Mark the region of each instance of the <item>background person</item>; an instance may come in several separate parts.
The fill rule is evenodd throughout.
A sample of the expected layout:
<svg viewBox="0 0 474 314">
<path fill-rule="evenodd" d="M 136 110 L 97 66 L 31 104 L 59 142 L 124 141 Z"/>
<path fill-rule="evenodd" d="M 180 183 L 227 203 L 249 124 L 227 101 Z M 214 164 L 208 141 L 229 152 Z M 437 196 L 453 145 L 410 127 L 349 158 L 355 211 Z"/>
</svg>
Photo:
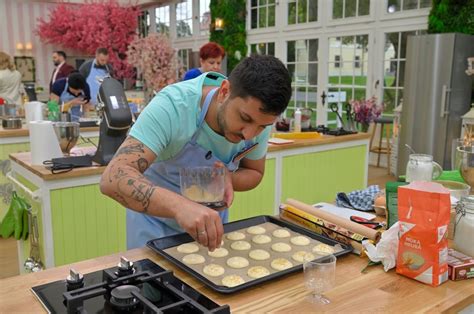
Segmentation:
<svg viewBox="0 0 474 314">
<path fill-rule="evenodd" d="M 88 109 L 88 105 L 90 98 L 90 92 L 89 87 L 83 76 L 77 71 L 72 73 L 66 78 L 59 79 L 53 84 L 50 96 L 50 100 L 56 101 L 61 107 L 62 112 L 69 112 L 70 108 L 71 118 L 72 121 L 78 121 Z"/>
<path fill-rule="evenodd" d="M 65 62 L 67 57 L 65 52 L 63 51 L 55 51 L 52 55 L 52 59 L 55 66 L 55 68 L 52 74 L 49 85 L 49 89 L 51 93 L 51 90 L 52 86 L 56 80 L 67 77 L 71 72 L 75 71 L 74 67 Z"/>
<path fill-rule="evenodd" d="M 0 98 L 12 101 L 18 106 L 22 105 L 22 101 L 21 94 L 24 93 L 24 88 L 22 82 L 22 76 L 20 72 L 16 70 L 15 66 L 12 59 L 10 55 L 4 52 L 0 51 Z"/>
<path fill-rule="evenodd" d="M 212 71 L 215 72 L 221 72 L 221 67 L 222 61 L 225 56 L 225 51 L 223 47 L 218 44 L 213 42 L 209 42 L 200 48 L 200 67 L 191 69 L 186 72 L 183 78 L 183 81 L 191 79 L 197 77 L 203 73 Z"/>
</svg>

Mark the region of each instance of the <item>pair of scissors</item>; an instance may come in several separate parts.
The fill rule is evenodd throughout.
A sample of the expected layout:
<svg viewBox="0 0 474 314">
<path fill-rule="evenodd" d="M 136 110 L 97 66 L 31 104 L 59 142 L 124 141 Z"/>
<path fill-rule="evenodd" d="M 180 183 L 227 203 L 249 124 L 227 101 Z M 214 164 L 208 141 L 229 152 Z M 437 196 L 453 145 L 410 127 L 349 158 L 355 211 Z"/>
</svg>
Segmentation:
<svg viewBox="0 0 474 314">
<path fill-rule="evenodd" d="M 340 114 L 339 115 L 338 106 L 336 103 L 332 103 L 330 106 L 331 111 L 335 113 L 336 113 L 337 116 L 343 127 L 344 127 L 345 124 Z"/>
<path fill-rule="evenodd" d="M 357 216 L 350 216 L 350 220 L 357 223 L 361 224 L 373 229 L 376 229 L 385 225 L 382 221 L 382 223 L 374 221 L 371 221 L 367 219 Z"/>
</svg>

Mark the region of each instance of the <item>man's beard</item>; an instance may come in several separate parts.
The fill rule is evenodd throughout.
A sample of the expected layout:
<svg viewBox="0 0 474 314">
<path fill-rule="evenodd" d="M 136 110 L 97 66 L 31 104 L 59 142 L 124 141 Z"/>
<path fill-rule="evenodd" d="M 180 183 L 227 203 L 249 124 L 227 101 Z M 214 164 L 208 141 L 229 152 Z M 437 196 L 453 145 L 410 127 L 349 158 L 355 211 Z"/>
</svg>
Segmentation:
<svg viewBox="0 0 474 314">
<path fill-rule="evenodd" d="M 235 137 L 240 137 L 240 140 L 243 140 L 244 138 L 242 134 L 233 133 L 228 130 L 228 126 L 225 119 L 225 114 L 227 107 L 229 103 L 229 99 L 219 106 L 217 113 L 217 124 L 219 129 L 218 133 L 225 137 L 228 141 L 233 142 L 235 142 L 226 137 L 232 135 Z"/>
<path fill-rule="evenodd" d="M 62 62 L 58 61 L 53 61 L 53 63 L 56 67 L 57 66 Z"/>
</svg>

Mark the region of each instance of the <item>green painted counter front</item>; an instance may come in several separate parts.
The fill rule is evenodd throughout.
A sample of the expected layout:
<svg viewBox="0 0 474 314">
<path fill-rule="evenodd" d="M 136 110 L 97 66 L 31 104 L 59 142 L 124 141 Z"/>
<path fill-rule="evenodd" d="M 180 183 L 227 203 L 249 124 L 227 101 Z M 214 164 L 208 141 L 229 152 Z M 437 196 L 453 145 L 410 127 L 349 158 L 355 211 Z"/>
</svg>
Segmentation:
<svg viewBox="0 0 474 314">
<path fill-rule="evenodd" d="M 67 264 L 82 260 L 114 253 L 126 250 L 126 237 L 125 208 L 113 200 L 101 194 L 98 184 L 81 186 L 55 190 L 51 190 L 51 210 L 52 228 L 54 243 L 54 262 L 56 266 Z"/>
<path fill-rule="evenodd" d="M 235 192 L 234 197 L 234 201 L 229 211 L 229 221 L 234 221 L 256 216 L 261 215 L 273 215 L 275 206 L 275 185 L 276 163 L 274 158 L 266 160 L 265 173 L 261 183 L 254 190 L 243 192 Z"/>
<path fill-rule="evenodd" d="M 358 189 L 363 189 L 365 184 L 366 154 L 367 149 L 365 145 L 350 147 L 312 153 L 283 157 L 281 188 L 282 192 L 281 202 L 283 202 L 288 198 L 293 198 L 309 204 L 313 204 L 319 202 L 334 202 L 336 197 L 336 192 L 348 192 Z"/>
</svg>

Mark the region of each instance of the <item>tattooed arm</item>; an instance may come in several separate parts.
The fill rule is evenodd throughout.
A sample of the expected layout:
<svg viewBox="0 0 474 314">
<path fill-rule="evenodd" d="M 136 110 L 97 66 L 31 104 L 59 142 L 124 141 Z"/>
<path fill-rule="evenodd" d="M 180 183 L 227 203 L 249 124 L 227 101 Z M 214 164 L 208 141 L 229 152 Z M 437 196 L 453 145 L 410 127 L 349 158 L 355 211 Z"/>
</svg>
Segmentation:
<svg viewBox="0 0 474 314">
<path fill-rule="evenodd" d="M 171 191 L 154 185 L 142 174 L 157 157 L 151 150 L 138 140 L 129 136 L 120 147 L 102 175 L 100 186 L 101 192 L 114 199 L 130 209 L 150 215 L 169 218 L 174 218 L 181 227 L 200 243 L 212 250 L 220 245 L 223 232 L 223 227 L 218 212 L 193 202 Z"/>
</svg>

